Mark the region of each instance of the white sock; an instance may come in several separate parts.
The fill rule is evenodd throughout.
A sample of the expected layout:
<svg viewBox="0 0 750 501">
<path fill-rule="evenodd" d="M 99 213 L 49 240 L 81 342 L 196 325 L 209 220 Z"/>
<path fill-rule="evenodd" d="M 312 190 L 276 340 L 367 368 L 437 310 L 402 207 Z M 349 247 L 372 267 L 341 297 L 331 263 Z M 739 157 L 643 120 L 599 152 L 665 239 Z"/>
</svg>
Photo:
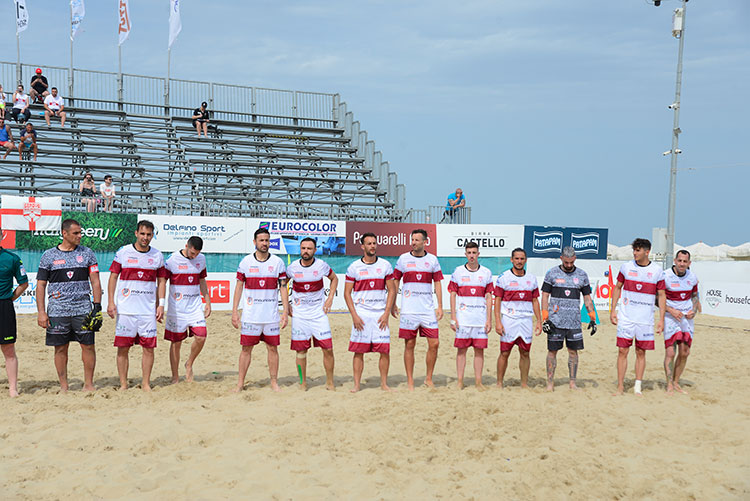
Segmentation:
<svg viewBox="0 0 750 501">
<path fill-rule="evenodd" d="M 634 393 L 637 394 L 641 394 L 642 392 L 642 381 L 640 380 L 635 380 L 634 389 Z"/>
</svg>

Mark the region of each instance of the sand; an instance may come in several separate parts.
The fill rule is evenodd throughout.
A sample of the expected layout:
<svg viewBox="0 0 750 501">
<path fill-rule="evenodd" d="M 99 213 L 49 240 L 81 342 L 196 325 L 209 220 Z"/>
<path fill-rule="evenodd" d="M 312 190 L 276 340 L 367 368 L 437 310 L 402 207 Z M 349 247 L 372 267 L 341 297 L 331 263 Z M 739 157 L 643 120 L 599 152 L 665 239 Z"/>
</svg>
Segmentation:
<svg viewBox="0 0 750 501">
<path fill-rule="evenodd" d="M 151 395 L 135 388 L 118 392 L 112 320 L 98 336 L 97 392 L 83 394 L 80 349 L 72 344 L 69 367 L 72 392 L 60 395 L 51 355 L 33 315 L 19 317 L 20 398 L 9 399 L 4 368 L 0 373 L 0 398 L 4 424 L 0 429 L 0 485 L 3 499 L 137 498 L 142 499 L 314 498 L 421 499 L 432 498 L 487 499 L 750 499 L 750 322 L 705 316 L 697 318 L 698 332 L 683 380 L 689 395 L 665 395 L 663 380 L 663 343 L 648 355 L 643 397 L 632 395 L 634 353 L 630 358 L 626 396 L 615 397 L 615 328 L 606 322 L 581 353 L 578 393 L 567 389 L 567 356 L 560 353 L 556 392 L 544 392 L 546 346 L 543 337 L 536 337 L 532 348 L 531 389 L 520 389 L 516 352 L 512 355 L 504 390 L 455 389 L 455 349 L 446 318 L 441 323 L 441 349 L 436 370 L 436 390 L 420 387 L 413 393 L 406 390 L 402 342 L 396 339 L 397 323 L 392 321 L 391 395 L 380 391 L 376 355 L 365 356 L 364 391 L 351 395 L 351 357 L 347 350 L 349 315 L 331 315 L 336 361 L 336 392 L 325 391 L 321 352 L 311 349 L 308 372 L 312 378 L 309 392 L 299 390 L 288 328 L 282 332 L 280 395 L 269 390 L 264 346 L 257 347 L 243 393 L 229 393 L 236 382 L 239 337 L 224 311 L 210 317 L 207 346 L 195 365 L 196 383 L 169 384 L 168 343 L 159 339 Z M 494 332 L 486 356 L 484 384 L 493 385 L 499 342 Z M 131 383 L 140 383 L 140 348 L 131 351 Z M 418 341 L 417 384 L 423 382 L 425 341 Z M 469 352 L 466 383 L 473 384 L 472 356 Z"/>
</svg>

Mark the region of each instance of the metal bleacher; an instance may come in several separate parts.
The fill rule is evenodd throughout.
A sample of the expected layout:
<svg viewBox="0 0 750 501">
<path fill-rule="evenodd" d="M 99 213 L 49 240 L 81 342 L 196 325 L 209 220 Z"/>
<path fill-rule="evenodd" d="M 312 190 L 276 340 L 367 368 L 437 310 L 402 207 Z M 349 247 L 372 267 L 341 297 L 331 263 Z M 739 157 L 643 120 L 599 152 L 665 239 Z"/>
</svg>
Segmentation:
<svg viewBox="0 0 750 501">
<path fill-rule="evenodd" d="M 64 128 L 55 120 L 49 128 L 45 125 L 42 105 L 31 105 L 31 120 L 37 132 L 38 157 L 35 162 L 26 151 L 22 160 L 16 150 L 0 163 L 0 192 L 40 196 L 62 196 L 64 208 L 83 209 L 77 190 L 85 172 L 92 172 L 98 187 L 106 174 L 111 175 L 118 191 L 114 211 L 206 216 L 279 217 L 398 221 L 415 220 L 415 211 L 405 210 L 405 192 L 374 147 L 335 94 L 331 96 L 330 116 L 302 116 L 298 113 L 261 113 L 256 110 L 221 109 L 214 100 L 208 137 L 198 137 L 191 123 L 192 107 L 136 102 L 114 102 L 78 91 L 74 100 L 66 96 L 67 121 Z M 9 120 L 16 143 L 20 134 L 20 126 Z"/>
</svg>

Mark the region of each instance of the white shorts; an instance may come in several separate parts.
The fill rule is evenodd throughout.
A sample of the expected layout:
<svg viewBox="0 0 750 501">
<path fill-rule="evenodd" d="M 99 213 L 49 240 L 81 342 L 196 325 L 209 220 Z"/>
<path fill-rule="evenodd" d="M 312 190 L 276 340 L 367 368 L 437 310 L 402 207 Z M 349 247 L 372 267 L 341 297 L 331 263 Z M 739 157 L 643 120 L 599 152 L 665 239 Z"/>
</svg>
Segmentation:
<svg viewBox="0 0 750 501">
<path fill-rule="evenodd" d="M 206 337 L 207 333 L 205 316 L 201 310 L 190 315 L 171 314 L 167 313 L 165 323 L 165 340 L 174 341 L 180 341 L 185 339 L 189 336 Z"/>
<path fill-rule="evenodd" d="M 416 339 L 418 331 L 422 337 L 435 338 L 439 337 L 438 323 L 434 312 L 429 313 L 415 314 L 408 313 L 400 315 L 399 330 L 399 338 L 406 339 Z"/>
<path fill-rule="evenodd" d="M 157 332 L 157 322 L 154 314 L 138 315 L 134 315 L 118 314 L 116 320 L 116 328 L 114 346 L 121 347 L 128 347 L 137 344 L 147 348 L 152 348 L 156 347 Z"/>
<path fill-rule="evenodd" d="M 313 340 L 315 346 L 324 349 L 332 349 L 332 335 L 329 321 L 327 316 L 323 315 L 313 319 L 300 318 L 296 316 L 292 316 L 291 349 L 297 351 L 303 351 L 311 348 L 311 340 Z"/>
<path fill-rule="evenodd" d="M 454 346 L 458 348 L 466 348 L 470 347 L 481 348 L 487 348 L 488 344 L 488 335 L 485 331 L 484 327 L 466 326 L 466 327 L 459 325 L 455 337 Z"/>
<path fill-rule="evenodd" d="M 279 322 L 267 323 L 254 323 L 242 321 L 241 326 L 241 335 L 240 344 L 243 346 L 253 346 L 262 341 L 271 346 L 278 346 L 280 343 L 280 329 Z"/>
<path fill-rule="evenodd" d="M 665 314 L 664 331 L 664 338 L 666 347 L 673 345 L 675 341 L 687 342 L 690 347 L 694 333 L 694 319 L 688 319 L 684 317 L 679 321 L 669 314 Z"/>
<path fill-rule="evenodd" d="M 528 345 L 532 344 L 533 336 L 532 332 L 533 328 L 533 318 L 531 317 L 514 318 L 504 314 L 501 319 L 504 330 L 504 332 L 501 338 L 501 344 L 512 344 L 519 338 L 524 343 Z"/>
<path fill-rule="evenodd" d="M 639 324 L 631 322 L 620 317 L 618 320 L 617 331 L 617 340 L 616 345 L 619 347 L 630 347 L 635 339 L 636 348 L 647 350 L 654 350 L 654 329 L 653 325 L 645 324 Z"/>
<path fill-rule="evenodd" d="M 383 312 L 373 312 L 363 313 L 359 311 L 357 312 L 364 324 L 363 330 L 357 330 L 352 326 L 351 334 L 350 338 L 349 351 L 356 353 L 378 352 L 383 353 L 389 353 L 390 345 L 390 333 L 388 325 L 382 330 L 378 324 L 378 319 L 382 316 Z"/>
</svg>

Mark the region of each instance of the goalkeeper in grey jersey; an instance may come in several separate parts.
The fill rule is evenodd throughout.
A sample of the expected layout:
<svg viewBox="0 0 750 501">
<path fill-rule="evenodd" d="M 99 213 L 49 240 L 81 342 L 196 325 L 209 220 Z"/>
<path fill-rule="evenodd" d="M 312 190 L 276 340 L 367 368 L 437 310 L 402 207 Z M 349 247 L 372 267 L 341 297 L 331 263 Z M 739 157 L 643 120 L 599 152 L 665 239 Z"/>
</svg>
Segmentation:
<svg viewBox="0 0 750 501">
<path fill-rule="evenodd" d="M 556 356 L 558 351 L 563 348 L 563 342 L 567 347 L 569 355 L 568 362 L 571 389 L 577 389 L 576 382 L 578 363 L 578 351 L 583 349 L 583 338 L 580 308 L 580 299 L 582 295 L 590 320 L 588 327 L 592 335 L 597 331 L 595 309 L 591 296 L 591 287 L 587 274 L 575 266 L 575 250 L 571 247 L 566 247 L 562 250 L 561 265 L 551 269 L 546 273 L 542 287 L 542 295 L 541 306 L 544 332 L 548 335 L 547 378 L 547 391 L 554 391 L 554 376 L 557 363 Z"/>
</svg>

